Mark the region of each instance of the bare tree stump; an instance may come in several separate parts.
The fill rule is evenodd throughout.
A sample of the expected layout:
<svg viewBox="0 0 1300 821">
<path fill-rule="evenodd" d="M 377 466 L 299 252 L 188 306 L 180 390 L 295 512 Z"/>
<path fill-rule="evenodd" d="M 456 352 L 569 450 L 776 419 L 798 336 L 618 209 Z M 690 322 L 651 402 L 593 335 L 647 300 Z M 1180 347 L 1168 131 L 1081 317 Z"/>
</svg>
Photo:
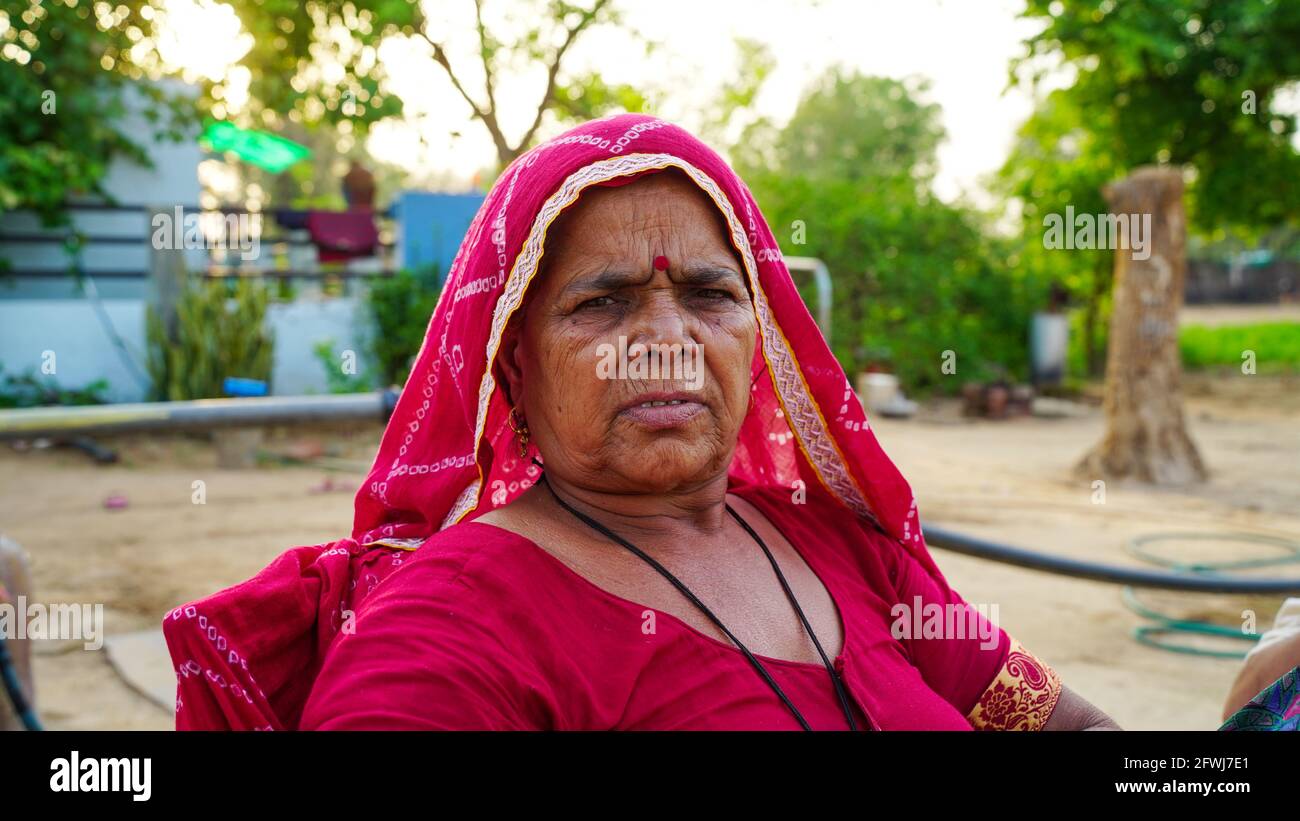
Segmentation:
<svg viewBox="0 0 1300 821">
<path fill-rule="evenodd" d="M 1131 478 L 1154 484 L 1189 484 L 1206 478 L 1205 466 L 1185 427 L 1181 389 L 1181 364 L 1178 346 L 1178 315 L 1182 302 L 1186 267 L 1185 248 L 1186 235 L 1182 177 L 1176 169 L 1145 167 L 1103 190 L 1112 215 L 1128 215 L 1129 232 L 1119 231 L 1114 256 L 1114 292 L 1105 384 L 1105 412 L 1107 429 L 1103 439 L 1078 463 L 1078 473 L 1091 478 Z M 1133 232 L 1142 229 L 1149 214 L 1149 230 L 1144 237 Z"/>
</svg>

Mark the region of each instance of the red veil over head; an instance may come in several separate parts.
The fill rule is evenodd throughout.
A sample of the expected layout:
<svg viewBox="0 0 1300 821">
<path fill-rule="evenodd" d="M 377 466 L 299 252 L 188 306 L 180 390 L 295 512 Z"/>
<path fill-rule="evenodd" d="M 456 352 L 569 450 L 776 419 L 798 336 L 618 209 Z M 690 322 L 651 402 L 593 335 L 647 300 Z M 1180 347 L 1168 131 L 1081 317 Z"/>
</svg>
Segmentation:
<svg viewBox="0 0 1300 821">
<path fill-rule="evenodd" d="M 939 575 L 925 547 L 913 495 L 905 480 L 881 449 L 843 371 L 798 294 L 778 246 L 747 187 L 716 153 L 679 127 L 650 116 L 626 114 L 588 122 L 519 156 L 500 176 L 470 226 L 453 263 L 415 363 L 383 437 L 374 465 L 357 496 L 352 539 L 290 551 L 252 580 L 171 612 L 163 621 L 178 673 L 177 727 L 229 726 L 278 728 L 294 726 L 322 655 L 357 601 L 433 533 L 507 503 L 537 480 L 538 468 L 517 458 L 507 400 L 491 368 L 505 327 L 538 272 L 548 225 L 590 185 L 618 184 L 636 176 L 674 167 L 689 177 L 719 209 L 750 286 L 760 337 L 752 367 L 752 400 L 729 473 L 734 481 L 829 495 L 850 515 L 862 516 L 905 545 L 933 575 Z"/>
</svg>

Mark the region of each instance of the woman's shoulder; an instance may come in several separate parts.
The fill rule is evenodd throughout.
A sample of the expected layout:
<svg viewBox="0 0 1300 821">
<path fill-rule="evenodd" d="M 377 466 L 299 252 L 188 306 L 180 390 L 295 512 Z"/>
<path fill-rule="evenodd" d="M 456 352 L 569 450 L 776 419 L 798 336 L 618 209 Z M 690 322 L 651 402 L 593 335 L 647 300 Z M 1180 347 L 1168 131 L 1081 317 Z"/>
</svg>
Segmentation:
<svg viewBox="0 0 1300 821">
<path fill-rule="evenodd" d="M 351 622 L 329 649 L 304 713 L 303 727 L 321 729 L 535 729 L 552 724 L 555 694 L 543 683 L 550 680 L 543 650 L 559 638 L 549 631 L 542 604 L 529 594 L 527 551 L 517 549 L 519 536 L 474 522 L 454 525 L 428 538 L 365 598 Z"/>
<path fill-rule="evenodd" d="M 404 560 L 403 566 L 386 579 L 383 586 L 388 592 L 437 589 L 448 591 L 463 590 L 484 591 L 494 585 L 511 585 L 528 577 L 528 552 L 524 538 L 507 530 L 473 521 L 468 521 L 453 525 L 427 537 L 423 543 Z"/>
<path fill-rule="evenodd" d="M 462 647 L 466 658 L 475 655 L 517 658 L 522 661 L 530 641 L 540 641 L 545 637 L 519 630 L 520 625 L 544 623 L 545 601 L 527 543 L 510 531 L 472 522 L 459 523 L 428 537 L 420 547 L 400 558 L 401 563 L 360 602 L 355 611 L 352 636 L 344 636 L 340 643 L 344 645 L 364 637 L 365 643 L 402 645 L 414 631 L 442 647 Z M 427 647 L 420 655 L 431 657 Z"/>
<path fill-rule="evenodd" d="M 402 565 L 380 582 L 355 611 L 360 625 L 380 614 L 401 611 L 406 619 L 417 620 L 429 629 L 466 631 L 494 635 L 501 644 L 521 640 L 519 625 L 554 624 L 556 608 L 567 609 L 578 593 L 556 569 L 555 562 L 529 539 L 505 528 L 474 521 L 456 524 L 428 537 L 420 547 L 402 558 Z M 524 632 L 539 642 L 542 638 L 533 626 Z"/>
</svg>

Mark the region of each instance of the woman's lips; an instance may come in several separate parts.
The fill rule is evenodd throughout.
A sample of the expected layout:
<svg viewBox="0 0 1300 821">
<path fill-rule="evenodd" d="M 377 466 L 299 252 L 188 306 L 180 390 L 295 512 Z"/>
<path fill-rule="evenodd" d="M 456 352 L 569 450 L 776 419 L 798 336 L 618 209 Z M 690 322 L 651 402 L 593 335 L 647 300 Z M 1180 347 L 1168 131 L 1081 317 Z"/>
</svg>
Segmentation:
<svg viewBox="0 0 1300 821">
<path fill-rule="evenodd" d="M 688 399 L 672 399 L 670 400 L 648 400 L 641 403 L 625 407 L 619 414 L 638 424 L 651 429 L 664 429 L 682 426 L 688 423 L 706 410 L 702 403 Z"/>
</svg>

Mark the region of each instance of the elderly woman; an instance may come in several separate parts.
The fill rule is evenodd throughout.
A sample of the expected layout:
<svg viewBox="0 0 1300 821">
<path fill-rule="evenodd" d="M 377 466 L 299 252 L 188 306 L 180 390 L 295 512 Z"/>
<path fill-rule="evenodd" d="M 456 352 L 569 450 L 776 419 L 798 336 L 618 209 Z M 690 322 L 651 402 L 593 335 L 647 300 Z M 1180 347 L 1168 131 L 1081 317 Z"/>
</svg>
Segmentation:
<svg viewBox="0 0 1300 821">
<path fill-rule="evenodd" d="M 590 122 L 519 157 L 502 175 L 467 233 L 368 480 L 358 495 L 353 539 L 292 551 L 252 581 L 172 612 L 164 621 L 179 675 L 177 727 L 298 727 L 306 729 L 1090 729 L 1114 724 L 1063 685 L 1055 673 L 953 592 L 928 554 L 909 487 L 880 449 L 846 379 L 797 294 L 778 247 L 747 189 L 716 154 L 682 130 L 647 116 L 627 115 Z M 659 369 L 644 366 L 655 351 L 671 351 Z"/>
</svg>

